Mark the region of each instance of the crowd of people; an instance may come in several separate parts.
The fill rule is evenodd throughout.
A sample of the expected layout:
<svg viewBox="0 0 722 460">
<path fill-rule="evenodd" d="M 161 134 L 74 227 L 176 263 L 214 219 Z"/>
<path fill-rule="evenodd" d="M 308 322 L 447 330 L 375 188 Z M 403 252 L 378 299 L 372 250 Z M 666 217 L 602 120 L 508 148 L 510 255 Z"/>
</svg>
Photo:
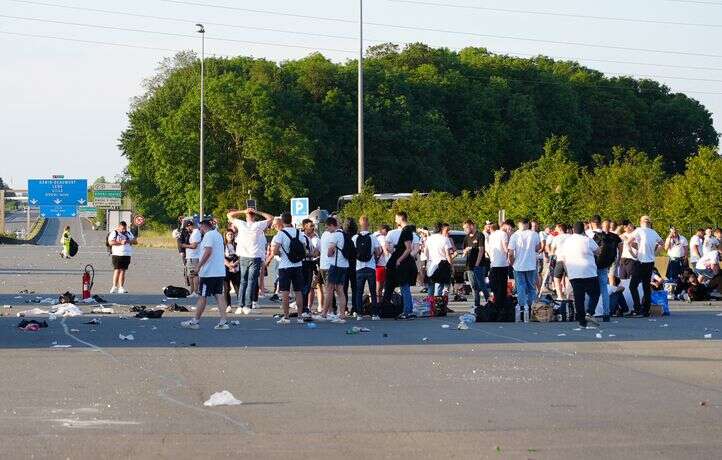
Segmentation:
<svg viewBox="0 0 722 460">
<path fill-rule="evenodd" d="M 456 248 L 450 236 L 451 225 L 441 222 L 430 232 L 411 225 L 405 212 L 396 213 L 394 229 L 382 224 L 373 232 L 365 215 L 340 223 L 335 216 L 326 219 L 320 235 L 315 222 L 306 218 L 297 226 L 288 212 L 278 217 L 251 208 L 227 213 L 228 225 L 220 234 L 215 221 L 206 220 L 197 225 L 191 219 L 184 222 L 177 237 L 192 297 L 199 297 L 195 318 L 182 323 L 183 327 L 197 328 L 208 297 L 216 297 L 222 317 L 217 329 L 227 329 L 226 315 L 234 312 L 232 293 L 238 298 L 235 314 L 248 314 L 258 306 L 259 296 L 265 295 L 264 281 L 270 269 L 275 280 L 271 299 L 280 301 L 282 310 L 279 325 L 313 320 L 344 323 L 351 317 L 380 320 L 384 309 L 395 302 L 403 304 L 397 319 L 415 318 L 411 287 L 421 281 L 428 296 L 444 298 L 455 288 L 455 258 L 464 258 L 463 277 L 473 293 L 475 307 L 517 305 L 528 313 L 544 289 L 553 292 L 554 301 L 574 305 L 573 315 L 581 326 L 609 321 L 612 316 L 649 317 L 653 290 L 669 288 L 671 296 L 695 301 L 707 297 L 720 288 L 720 229 L 700 229 L 688 240 L 672 228 L 664 239 L 653 229 L 649 216 L 642 216 L 637 227 L 627 220 L 619 223 L 593 216 L 588 222 L 562 223 L 542 228 L 538 222 L 525 219 L 495 223 L 486 221 L 481 229 L 471 219 L 463 222 L 464 236 L 462 247 Z M 655 268 L 655 257 L 663 249 L 669 259 L 665 278 Z M 112 247 L 127 248 L 119 235 Z M 627 288 L 632 297 L 630 305 L 621 294 Z M 270 229 L 276 230 L 269 244 L 265 235 Z"/>
</svg>

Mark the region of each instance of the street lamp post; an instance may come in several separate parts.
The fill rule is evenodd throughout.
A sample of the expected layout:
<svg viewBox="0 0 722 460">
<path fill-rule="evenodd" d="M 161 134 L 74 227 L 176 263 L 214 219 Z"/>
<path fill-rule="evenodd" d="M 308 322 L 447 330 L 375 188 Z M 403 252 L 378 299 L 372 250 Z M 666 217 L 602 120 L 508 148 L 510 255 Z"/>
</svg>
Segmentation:
<svg viewBox="0 0 722 460">
<path fill-rule="evenodd" d="M 204 44 L 205 30 L 203 24 L 195 24 L 198 28 L 197 32 L 201 34 L 201 86 L 200 109 L 200 136 L 199 145 L 200 149 L 199 186 L 200 190 L 199 197 L 199 216 L 202 221 L 204 218 L 204 201 L 203 197 L 204 189 Z"/>
<path fill-rule="evenodd" d="M 358 142 L 358 193 L 361 193 L 364 185 L 364 97 L 363 70 L 363 53 L 364 49 L 363 38 L 363 0 L 359 0 L 359 49 L 358 72 L 358 116 Z"/>
</svg>

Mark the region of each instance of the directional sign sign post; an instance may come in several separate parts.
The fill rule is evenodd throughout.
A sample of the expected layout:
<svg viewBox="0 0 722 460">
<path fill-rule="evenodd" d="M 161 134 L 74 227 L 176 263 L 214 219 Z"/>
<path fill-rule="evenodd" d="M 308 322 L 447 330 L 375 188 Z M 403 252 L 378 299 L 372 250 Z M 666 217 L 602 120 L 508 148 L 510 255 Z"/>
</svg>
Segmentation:
<svg viewBox="0 0 722 460">
<path fill-rule="evenodd" d="M 292 216 L 294 224 L 308 217 L 310 211 L 309 198 L 305 197 L 301 198 L 291 198 L 291 207 L 290 212 Z"/>
<path fill-rule="evenodd" d="M 44 179 L 42 180 L 28 180 L 28 201 L 30 206 L 50 205 L 61 206 L 72 206 L 85 205 L 87 202 L 87 180 L 83 179 Z"/>
<path fill-rule="evenodd" d="M 63 218 L 76 217 L 77 213 L 77 208 L 73 205 L 40 205 L 40 216 L 44 218 Z"/>
<path fill-rule="evenodd" d="M 80 217 L 90 218 L 95 217 L 96 217 L 97 213 L 97 208 L 92 206 L 79 206 L 78 209 L 78 213 Z"/>
<path fill-rule="evenodd" d="M 94 205 L 98 208 L 104 209 L 113 208 L 119 208 L 122 203 L 122 197 L 121 184 L 117 183 L 99 183 L 94 185 Z"/>
</svg>

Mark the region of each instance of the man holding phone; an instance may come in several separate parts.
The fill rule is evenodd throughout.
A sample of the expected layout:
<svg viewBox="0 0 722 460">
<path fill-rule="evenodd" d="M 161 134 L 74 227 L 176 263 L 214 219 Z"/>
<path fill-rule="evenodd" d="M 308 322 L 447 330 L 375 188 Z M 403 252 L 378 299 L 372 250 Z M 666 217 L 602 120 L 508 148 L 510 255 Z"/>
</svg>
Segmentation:
<svg viewBox="0 0 722 460">
<path fill-rule="evenodd" d="M 238 231 L 236 240 L 241 282 L 239 297 L 241 305 L 236 309 L 236 314 L 249 314 L 252 308 L 257 308 L 258 294 L 258 281 L 262 263 L 266 250 L 266 240 L 265 233 L 273 220 L 273 216 L 249 206 L 246 210 L 230 211 L 227 215 L 228 220 Z M 254 204 L 256 200 L 248 200 L 248 204 Z M 245 221 L 239 218 L 245 214 Z"/>
</svg>

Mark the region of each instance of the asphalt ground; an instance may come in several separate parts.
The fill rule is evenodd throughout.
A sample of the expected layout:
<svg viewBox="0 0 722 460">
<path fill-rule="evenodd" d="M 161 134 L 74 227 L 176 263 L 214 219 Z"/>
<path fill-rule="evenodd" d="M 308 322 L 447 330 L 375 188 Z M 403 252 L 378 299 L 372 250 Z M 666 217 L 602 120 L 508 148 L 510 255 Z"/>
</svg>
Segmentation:
<svg viewBox="0 0 722 460">
<path fill-rule="evenodd" d="M 5 232 L 9 233 L 24 230 L 26 230 L 27 224 L 27 214 L 24 212 L 9 212 L 5 214 Z M 31 210 L 30 219 L 30 225 L 32 229 L 32 226 L 38 218 L 38 210 Z"/>
<path fill-rule="evenodd" d="M 26 302 L 79 286 L 82 266 L 90 261 L 101 267 L 109 261 L 94 236 L 86 234 L 85 254 L 66 263 L 54 256 L 55 247 L 0 247 L 0 304 L 15 304 L 0 316 L 0 453 L 1 458 L 371 458 L 667 458 L 718 459 L 722 450 L 722 355 L 720 336 L 722 310 L 718 304 L 672 304 L 672 316 L 648 319 L 619 319 L 598 329 L 578 330 L 574 323 L 520 324 L 472 324 L 469 330 L 457 331 L 458 316 L 410 321 L 353 321 L 343 325 L 320 323 L 314 329 L 298 324 L 279 326 L 271 319 L 279 306 L 263 300 L 263 308 L 250 315 L 231 318 L 240 322 L 227 331 L 213 331 L 218 312 L 208 312 L 199 331 L 183 330 L 177 324 L 190 314 L 170 313 L 158 320 L 139 320 L 126 313 L 128 303 L 165 304 L 158 288 L 179 281 L 177 253 L 159 250 L 139 250 L 129 277 L 130 296 L 110 296 L 117 314 L 57 319 L 36 333 L 17 330 L 17 311 L 42 305 Z M 202 402 L 225 389 L 244 403 L 236 406 L 205 407 Z M 350 335 L 345 332 L 352 326 L 369 327 L 370 332 Z M 102 286 L 106 273 L 96 269 L 96 284 Z M 451 306 L 462 313 L 469 305 L 458 303 Z M 34 290 L 41 294 L 16 294 L 21 289 Z M 133 335 L 134 341 L 121 340 L 118 335 Z M 83 324 L 96 317 L 101 324 Z"/>
</svg>

